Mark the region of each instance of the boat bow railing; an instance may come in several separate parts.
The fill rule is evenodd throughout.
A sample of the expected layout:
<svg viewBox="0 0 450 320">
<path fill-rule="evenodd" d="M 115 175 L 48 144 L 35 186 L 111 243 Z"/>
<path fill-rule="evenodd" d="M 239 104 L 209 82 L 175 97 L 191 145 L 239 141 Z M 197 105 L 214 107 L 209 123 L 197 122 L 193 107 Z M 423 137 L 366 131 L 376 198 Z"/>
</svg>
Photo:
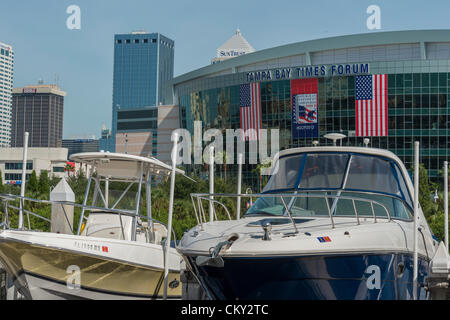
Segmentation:
<svg viewBox="0 0 450 320">
<path fill-rule="evenodd" d="M 121 227 L 122 237 L 125 239 L 124 229 L 121 217 L 126 216 L 139 218 L 161 224 L 169 231 L 167 224 L 150 217 L 138 214 L 134 210 L 118 209 L 101 207 L 86 205 L 68 201 L 56 201 L 40 199 L 36 199 L 18 195 L 4 194 L 0 194 L 0 202 L 3 204 L 0 207 L 0 214 L 3 210 L 3 220 L 0 224 L 0 228 L 5 229 L 13 229 L 10 222 L 11 212 L 9 209 L 16 211 L 18 215 L 21 209 L 27 216 L 27 221 L 28 227 L 24 226 L 24 230 L 33 230 L 29 216 L 33 216 L 43 221 L 51 223 L 51 219 L 45 217 L 30 210 L 25 209 L 23 205 L 23 209 L 10 203 L 16 201 L 28 201 L 34 203 L 48 205 L 60 205 L 63 211 L 68 224 L 73 231 L 73 224 L 70 223 L 66 213 L 65 206 L 71 206 L 83 209 L 98 214 L 114 214 L 118 215 L 121 223 Z M 172 228 L 172 235 L 176 244 L 176 237 L 175 232 Z M 84 220 L 89 219 L 85 215 Z M 38 232 L 43 230 L 34 230 Z M 147 240 L 151 240 L 150 236 Z"/>
<path fill-rule="evenodd" d="M 280 198 L 284 208 L 284 212 L 278 216 L 287 216 L 290 220 L 295 231 L 298 232 L 296 224 L 291 211 L 292 206 L 296 198 L 324 198 L 327 206 L 328 215 L 332 228 L 336 227 L 335 218 L 345 217 L 346 218 L 354 216 L 358 225 L 361 223 L 361 217 L 372 217 L 374 224 L 379 219 L 387 219 L 388 223 L 392 221 L 392 216 L 386 205 L 376 200 L 364 198 L 363 195 L 356 196 L 342 195 L 340 191 L 344 192 L 344 190 L 332 190 L 338 194 L 316 194 L 322 192 L 330 192 L 330 190 L 320 190 L 313 193 L 280 193 L 240 194 L 217 193 L 213 194 L 207 193 L 196 193 L 191 194 L 191 198 L 197 222 L 203 229 L 203 224 L 208 222 L 204 206 L 204 202 L 213 204 L 213 216 L 216 221 L 219 220 L 215 204 L 219 205 L 219 208 L 223 208 L 224 215 L 228 220 L 232 220 L 233 218 L 225 204 L 216 198 Z M 336 205 L 339 200 L 346 200 L 351 201 L 353 208 L 354 214 L 350 215 L 336 215 Z M 369 204 L 371 215 L 357 213 L 362 210 L 357 208 L 357 202 L 365 203 Z M 387 195 L 382 195 L 402 202 L 406 211 L 408 207 L 403 200 L 393 196 Z M 385 214 L 382 216 L 375 213 L 377 207 L 381 208 Z M 362 194 L 371 195 L 380 195 L 375 193 L 365 192 Z M 329 199 L 334 199 L 333 205 L 330 205 Z M 285 201 L 290 198 L 289 202 Z"/>
</svg>

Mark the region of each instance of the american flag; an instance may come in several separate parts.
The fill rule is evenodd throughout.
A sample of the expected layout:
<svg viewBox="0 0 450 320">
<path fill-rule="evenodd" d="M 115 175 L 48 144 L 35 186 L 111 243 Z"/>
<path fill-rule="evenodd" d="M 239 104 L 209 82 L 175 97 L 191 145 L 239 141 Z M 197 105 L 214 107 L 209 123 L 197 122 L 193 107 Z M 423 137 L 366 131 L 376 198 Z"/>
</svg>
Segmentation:
<svg viewBox="0 0 450 320">
<path fill-rule="evenodd" d="M 387 90 L 387 74 L 381 75 L 370 75 L 356 76 L 355 81 L 356 129 L 356 136 L 366 137 L 367 136 L 387 136 L 388 128 Z"/>
<path fill-rule="evenodd" d="M 249 84 L 244 84 L 240 86 L 240 117 L 241 129 L 245 132 L 250 129 L 254 129 L 249 132 L 249 136 L 242 139 L 247 141 L 247 139 L 251 141 L 258 140 L 260 135 L 260 130 L 262 126 L 261 111 L 261 100 L 260 83 L 253 83 Z"/>
</svg>

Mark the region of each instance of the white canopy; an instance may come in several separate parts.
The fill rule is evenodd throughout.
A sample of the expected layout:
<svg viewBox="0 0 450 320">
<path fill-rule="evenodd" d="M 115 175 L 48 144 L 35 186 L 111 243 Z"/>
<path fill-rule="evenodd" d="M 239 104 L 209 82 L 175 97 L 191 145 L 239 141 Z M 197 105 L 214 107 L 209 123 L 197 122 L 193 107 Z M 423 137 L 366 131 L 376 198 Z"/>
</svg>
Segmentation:
<svg viewBox="0 0 450 320">
<path fill-rule="evenodd" d="M 172 168 L 168 165 L 153 157 L 144 157 L 120 153 L 100 152 L 89 152 L 87 153 L 80 153 L 71 155 L 70 159 L 75 162 L 88 164 L 94 166 L 97 170 L 97 174 L 104 177 L 131 180 L 139 180 L 141 173 L 140 175 L 141 164 L 143 164 L 143 171 L 145 175 L 149 169 L 151 174 L 169 174 Z M 184 170 L 176 169 L 177 173 L 184 174 Z"/>
</svg>

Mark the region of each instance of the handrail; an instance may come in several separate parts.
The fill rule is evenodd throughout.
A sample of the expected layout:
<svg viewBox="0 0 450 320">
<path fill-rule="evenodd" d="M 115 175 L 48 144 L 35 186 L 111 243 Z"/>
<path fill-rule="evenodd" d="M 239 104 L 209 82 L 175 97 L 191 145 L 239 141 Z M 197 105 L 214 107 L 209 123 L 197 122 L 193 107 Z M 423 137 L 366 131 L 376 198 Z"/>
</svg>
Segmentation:
<svg viewBox="0 0 450 320">
<path fill-rule="evenodd" d="M 228 210 L 224 204 L 219 201 L 214 199 L 212 200 L 208 198 L 201 197 L 197 197 L 202 200 L 207 200 L 208 202 L 217 203 L 222 206 L 225 210 L 228 216 L 229 220 L 232 220 L 231 216 Z M 217 214 L 215 214 L 216 218 L 217 220 Z M 203 206 L 202 207 L 203 209 Z"/>
<path fill-rule="evenodd" d="M 377 221 L 377 216 L 375 213 L 374 205 L 379 205 L 385 212 L 389 223 L 392 219 L 391 214 L 385 205 L 378 201 L 370 199 L 363 198 L 360 196 L 349 196 L 321 194 L 311 194 L 311 190 L 308 194 L 302 193 L 277 193 L 243 194 L 238 194 L 216 193 L 212 194 L 206 193 L 192 193 L 191 195 L 193 206 L 194 202 L 193 198 L 197 198 L 200 212 L 201 212 L 203 208 L 199 203 L 201 199 L 210 201 L 210 196 L 214 196 L 215 198 L 226 197 L 244 197 L 269 198 L 280 197 L 284 203 L 284 197 L 307 198 L 323 198 L 326 200 L 332 198 L 352 201 L 353 207 L 358 226 L 360 223 L 360 217 L 356 208 L 355 200 L 371 204 L 370 205 L 371 211 L 375 224 Z M 333 229 L 335 227 L 334 216 L 335 208 L 332 213 L 328 201 L 326 201 L 329 215 Z M 206 219 L 203 220 L 200 213 L 199 214 L 194 205 L 194 212 L 201 228 L 203 228 L 203 223 Z M 228 210 L 224 204 L 215 199 L 215 201 L 221 204 L 225 209 L 230 220 L 232 220 Z M 294 229 L 297 230 L 294 219 L 291 219 Z M 289 216 L 291 218 L 290 212 L 285 205 L 286 212 Z M 391 197 L 387 195 L 387 196 L 396 200 L 405 202 L 396 197 Z M 322 192 L 324 191 L 316 191 L 316 193 Z M 365 193 L 369 195 L 373 193 Z M 408 209 L 408 206 L 404 207 Z M 347 215 L 342 217 L 348 217 Z"/>
<path fill-rule="evenodd" d="M 97 210 L 106 211 L 112 213 L 120 213 L 131 216 L 135 216 L 136 215 L 134 210 L 116 209 L 101 207 L 85 205 L 74 202 L 68 201 L 59 201 L 45 200 L 37 199 L 26 197 L 22 197 L 18 195 L 9 195 L 0 194 L 0 201 L 10 201 L 20 199 L 37 203 L 48 204 L 53 204 L 70 205 L 75 207 L 84 208 L 88 210 Z"/>
<path fill-rule="evenodd" d="M 144 219 L 144 220 L 156 222 L 162 225 L 168 230 L 168 225 L 156 219 L 146 216 L 138 214 L 134 211 L 123 209 L 116 209 L 100 207 L 84 205 L 73 202 L 67 201 L 56 201 L 36 199 L 27 197 L 22 197 L 19 195 L 4 194 L 0 194 L 0 201 L 5 203 L 6 208 L 12 208 L 10 209 L 20 210 L 20 208 L 10 204 L 8 202 L 16 200 L 21 200 L 45 204 L 54 204 L 63 206 L 66 205 L 82 208 L 90 211 L 99 210 L 94 212 L 96 214 L 104 214 L 109 213 L 119 215 L 120 218 L 122 215 Z M 51 223 L 51 220 L 47 218 L 28 210 L 23 209 L 23 211 L 36 217 L 47 222 Z M 10 227 L 7 219 L 9 219 L 10 212 L 5 212 L 5 221 L 0 223 L 0 227 Z M 177 247 L 176 237 L 176 233 L 172 228 L 172 233 L 175 244 Z M 124 233 L 123 226 L 121 226 L 122 234 Z"/>
</svg>

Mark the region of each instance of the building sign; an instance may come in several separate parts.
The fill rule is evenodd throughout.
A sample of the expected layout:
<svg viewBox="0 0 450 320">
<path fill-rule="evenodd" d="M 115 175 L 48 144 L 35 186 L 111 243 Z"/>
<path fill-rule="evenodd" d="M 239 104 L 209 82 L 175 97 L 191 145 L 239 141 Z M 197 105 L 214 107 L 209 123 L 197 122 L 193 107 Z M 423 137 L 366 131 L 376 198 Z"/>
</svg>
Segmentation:
<svg viewBox="0 0 450 320">
<path fill-rule="evenodd" d="M 12 180 L 13 181 L 7 181 L 6 184 L 11 185 L 21 185 L 22 183 L 22 181 L 18 180 L 20 181 L 16 181 Z"/>
<path fill-rule="evenodd" d="M 279 80 L 325 77 L 340 76 L 347 76 L 363 74 L 369 74 L 369 63 L 361 63 L 359 64 L 350 64 L 328 65 L 308 66 L 288 68 L 271 69 L 263 71 L 249 72 L 246 75 L 247 82 L 253 82 Z"/>
<path fill-rule="evenodd" d="M 23 88 L 23 93 L 36 93 L 37 91 L 37 89 L 35 88 Z"/>
<path fill-rule="evenodd" d="M 292 134 L 293 138 L 315 138 L 319 136 L 318 113 L 318 81 L 317 77 L 312 79 L 299 79 L 291 81 L 292 103 Z"/>
<path fill-rule="evenodd" d="M 248 52 L 242 51 L 232 50 L 228 50 L 226 51 L 223 50 L 219 51 L 218 57 L 234 57 L 246 54 Z"/>
</svg>

